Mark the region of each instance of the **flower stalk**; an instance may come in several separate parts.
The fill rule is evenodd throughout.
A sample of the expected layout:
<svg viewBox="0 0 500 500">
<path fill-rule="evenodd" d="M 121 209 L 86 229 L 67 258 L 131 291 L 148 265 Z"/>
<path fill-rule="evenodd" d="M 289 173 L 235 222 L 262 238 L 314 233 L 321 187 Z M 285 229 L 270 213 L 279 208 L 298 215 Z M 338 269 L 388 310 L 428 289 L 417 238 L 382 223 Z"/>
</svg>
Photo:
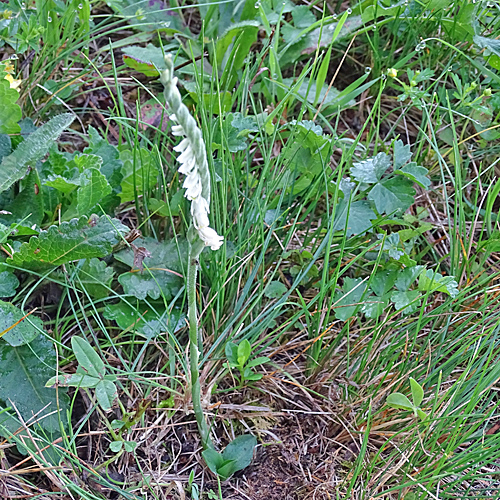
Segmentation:
<svg viewBox="0 0 500 500">
<path fill-rule="evenodd" d="M 179 172 L 186 176 L 182 187 L 186 189 L 185 195 L 191 202 L 192 223 L 188 231 L 189 252 L 187 270 L 188 317 L 189 321 L 189 358 L 191 391 L 193 407 L 202 443 L 204 449 L 213 448 L 207 423 L 203 411 L 201 400 L 201 387 L 199 377 L 199 360 L 201 340 L 198 325 L 196 294 L 198 259 L 205 246 L 210 246 L 211 250 L 216 250 L 222 245 L 223 239 L 209 224 L 210 186 L 210 177 L 205 146 L 201 132 L 186 106 L 182 103 L 182 99 L 177 86 L 177 79 L 173 75 L 173 63 L 171 55 L 165 55 L 166 68 L 160 75 L 160 79 L 164 87 L 164 93 L 166 101 L 169 107 L 170 119 L 177 124 L 172 127 L 172 134 L 183 138 L 174 150 L 179 153 L 178 160 L 180 164 Z"/>
</svg>

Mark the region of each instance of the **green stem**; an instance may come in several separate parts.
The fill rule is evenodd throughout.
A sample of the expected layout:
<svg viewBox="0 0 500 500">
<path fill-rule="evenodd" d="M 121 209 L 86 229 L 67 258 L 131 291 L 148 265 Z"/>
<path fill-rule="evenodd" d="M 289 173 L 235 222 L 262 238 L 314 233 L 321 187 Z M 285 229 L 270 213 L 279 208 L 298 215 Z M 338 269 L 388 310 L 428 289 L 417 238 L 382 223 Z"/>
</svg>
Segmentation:
<svg viewBox="0 0 500 500">
<path fill-rule="evenodd" d="M 199 350 L 198 346 L 199 340 L 199 335 L 197 315 L 196 294 L 196 287 L 198 262 L 197 260 L 201 251 L 197 251 L 190 243 L 189 252 L 189 257 L 187 273 L 188 315 L 189 321 L 189 349 L 190 367 L 191 389 L 193 407 L 203 447 L 205 449 L 214 447 L 211 441 L 209 430 L 203 411 L 201 400 L 201 387 L 199 377 Z"/>
</svg>

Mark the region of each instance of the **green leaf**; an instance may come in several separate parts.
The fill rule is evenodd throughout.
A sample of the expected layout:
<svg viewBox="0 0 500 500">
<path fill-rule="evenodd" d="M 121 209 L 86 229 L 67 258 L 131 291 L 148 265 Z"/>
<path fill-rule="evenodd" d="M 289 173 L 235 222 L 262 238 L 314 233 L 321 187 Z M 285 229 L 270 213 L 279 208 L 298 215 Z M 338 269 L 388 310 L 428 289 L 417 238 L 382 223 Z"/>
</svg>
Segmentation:
<svg viewBox="0 0 500 500">
<path fill-rule="evenodd" d="M 45 388 L 45 381 L 52 375 L 57 364 L 56 352 L 51 341 L 43 335 L 39 335 L 28 345 L 13 347 L 4 342 L 0 342 L 0 358 L 2 362 L 2 368 L 0 374 L 0 396 L 1 406 L 5 408 L 13 404 L 21 415 L 25 422 L 33 421 L 32 417 L 36 414 L 36 419 L 43 428 L 50 432 L 58 432 L 60 428 L 59 420 L 63 420 L 63 426 L 67 426 L 66 411 L 68 407 L 68 402 L 65 390 L 60 388 L 57 393 L 53 389 Z M 17 418 L 10 416 L 15 414 L 14 410 L 0 414 L 0 426 L 4 426 L 12 432 L 16 431 L 20 425 Z"/>
<path fill-rule="evenodd" d="M 79 368 L 81 368 L 85 374 L 95 378 L 101 378 L 106 374 L 106 369 L 103 361 L 86 339 L 74 335 L 71 340 L 72 349 L 79 364 Z"/>
<path fill-rule="evenodd" d="M 165 65 L 163 51 L 160 47 L 156 47 L 150 43 L 146 47 L 134 46 L 130 46 L 122 48 L 123 54 L 123 62 L 129 67 L 150 77 L 159 77 L 159 70 L 161 71 L 165 69 Z"/>
<path fill-rule="evenodd" d="M 381 214 L 391 214 L 406 211 L 414 202 L 415 191 L 410 180 L 399 178 L 396 177 L 376 184 L 368 194 L 368 198 L 374 202 L 378 212 Z"/>
<path fill-rule="evenodd" d="M 3 158 L 0 167 L 0 192 L 4 191 L 9 188 L 12 184 L 24 176 L 27 170 L 30 165 L 35 166 L 35 163 L 47 153 L 50 147 L 63 131 L 70 126 L 76 116 L 72 114 L 62 114 L 53 118 L 26 138 L 16 149 L 12 154 Z"/>
<path fill-rule="evenodd" d="M 485 37 L 478 35 L 473 36 L 473 41 L 475 45 L 482 49 L 486 49 L 489 53 L 488 55 L 492 53 L 500 57 L 500 40 Z"/>
<path fill-rule="evenodd" d="M 383 175 L 391 165 L 391 160 L 389 156 L 384 153 L 379 153 L 374 157 L 361 162 L 354 163 L 354 166 L 350 169 L 353 177 L 360 182 L 371 184 L 379 182 Z"/>
<path fill-rule="evenodd" d="M 92 211 L 100 201 L 112 192 L 112 189 L 104 175 L 97 168 L 88 168 L 80 175 L 80 186 L 77 192 L 77 209 L 79 215 L 90 215 Z"/>
<path fill-rule="evenodd" d="M 41 181 L 37 170 L 33 169 L 22 181 L 19 186 L 21 190 L 13 199 L 10 203 L 6 203 L 1 207 L 12 215 L 0 215 L 0 219 L 6 224 L 13 224 L 17 222 L 21 222 L 25 225 L 40 225 L 44 217 L 44 205 L 43 194 L 40 189 Z"/>
<path fill-rule="evenodd" d="M 271 281 L 265 289 L 264 294 L 267 298 L 272 299 L 280 298 L 281 297 L 286 293 L 287 289 L 287 287 L 282 283 L 278 281 Z"/>
<path fill-rule="evenodd" d="M 222 454 L 223 459 L 232 461 L 232 470 L 231 475 L 235 472 L 242 470 L 248 466 L 249 466 L 253 458 L 253 453 L 257 443 L 256 438 L 252 435 L 242 435 L 233 440 L 225 449 Z M 226 476 L 224 478 L 226 479 L 230 476 Z"/>
<path fill-rule="evenodd" d="M 109 446 L 110 450 L 114 453 L 118 453 L 122 448 L 124 443 L 123 441 L 112 441 Z"/>
<path fill-rule="evenodd" d="M 386 404 L 396 409 L 412 410 L 413 406 L 409 399 L 405 395 L 401 393 L 393 393 L 388 396 L 386 400 Z"/>
<path fill-rule="evenodd" d="M 443 276 L 440 274 L 430 269 L 428 270 L 423 270 L 419 277 L 418 289 L 421 291 L 425 291 L 442 292 L 447 294 L 453 298 L 457 296 L 459 292 L 458 288 L 458 284 L 453 276 Z"/>
<path fill-rule="evenodd" d="M 6 298 L 7 297 L 11 297 L 15 295 L 17 287 L 19 286 L 19 281 L 17 277 L 11 272 L 7 271 L 2 271 L 4 272 L 0 272 L 0 297 Z M 0 332 L 4 330 L 0 327 Z"/>
<path fill-rule="evenodd" d="M 95 388 L 95 392 L 96 398 L 101 407 L 106 411 L 111 409 L 114 401 L 117 395 L 117 389 L 114 383 L 108 380 L 104 379 L 99 382 Z"/>
<path fill-rule="evenodd" d="M 238 345 L 237 355 L 238 363 L 239 366 L 244 366 L 248 360 L 251 354 L 251 346 L 250 342 L 246 339 L 243 339 Z"/>
<path fill-rule="evenodd" d="M 418 308 L 420 304 L 420 300 L 416 300 L 421 296 L 417 289 L 413 291 L 396 291 L 391 294 L 391 301 L 394 305 L 396 310 L 400 310 L 404 309 L 404 314 L 409 314 L 413 312 Z"/>
<path fill-rule="evenodd" d="M 376 295 L 380 297 L 384 295 L 392 289 L 395 283 L 397 278 L 400 271 L 399 269 L 386 269 L 377 271 L 376 273 L 372 278 L 370 286 L 372 290 Z"/>
<path fill-rule="evenodd" d="M 418 407 L 416 411 L 417 413 L 417 414 L 422 421 L 426 421 L 428 417 L 428 416 L 424 411 L 419 408 Z"/>
<path fill-rule="evenodd" d="M 22 111 L 20 106 L 16 102 L 19 97 L 19 92 L 15 89 L 10 88 L 10 85 L 8 81 L 4 79 L 0 79 L 0 134 L 17 134 L 22 130 L 18 124 L 22 117 Z"/>
<path fill-rule="evenodd" d="M 250 368 L 264 364 L 270 362 L 270 358 L 263 356 L 262 357 L 258 357 L 248 362 L 246 366 Z"/>
<path fill-rule="evenodd" d="M 352 202 L 349 207 L 347 200 L 342 200 L 339 204 L 336 211 L 334 227 L 335 230 L 346 230 L 347 237 L 354 235 L 363 233 L 371 229 L 373 225 L 372 221 L 376 220 L 377 217 L 371 208 L 368 202 L 363 200 Z M 349 216 L 346 228 L 346 220 L 348 210 L 349 212 Z"/>
<path fill-rule="evenodd" d="M 217 474 L 218 469 L 224 464 L 224 460 L 221 454 L 211 448 L 208 448 L 202 452 L 203 458 L 209 469 L 215 474 Z"/>
<path fill-rule="evenodd" d="M 335 301 L 334 305 L 335 311 L 335 317 L 340 320 L 345 321 L 354 315 L 356 311 L 360 309 L 361 304 L 359 303 L 366 289 L 366 283 L 361 279 L 345 278 L 344 283 L 342 288 L 342 292 L 335 292 Z"/>
<path fill-rule="evenodd" d="M 136 269 L 132 272 L 121 274 L 118 280 L 124 288 L 126 294 L 135 296 L 140 299 L 144 299 L 148 296 L 154 299 L 158 299 L 162 295 L 169 299 L 175 295 L 184 284 L 184 280 L 181 276 L 182 268 L 179 256 L 187 256 L 187 242 L 184 240 L 160 242 L 152 238 L 136 240 L 136 246 L 144 248 L 152 255 L 144 259 L 144 265 L 148 267 L 141 272 Z M 115 258 L 134 269 L 134 250 L 126 249 L 115 254 Z"/>
<path fill-rule="evenodd" d="M 91 216 L 90 218 L 84 217 L 48 227 L 46 231 L 40 231 L 39 236 L 32 236 L 28 243 L 23 243 L 18 251 L 14 253 L 11 260 L 13 264 L 18 265 L 34 262 L 38 262 L 57 266 L 66 263 L 85 258 L 104 257 L 110 254 L 114 246 L 121 240 L 120 235 L 128 233 L 128 228 L 115 219 L 104 217 Z"/>
<path fill-rule="evenodd" d="M 73 374 L 66 374 L 55 376 L 50 379 L 46 382 L 45 387 L 55 387 L 56 385 L 61 386 L 67 386 L 83 388 L 94 388 L 100 382 L 100 378 L 93 377 L 82 373 L 77 373 Z"/>
<path fill-rule="evenodd" d="M 427 176 L 428 170 L 424 167 L 417 165 L 414 161 L 405 166 L 401 169 L 395 170 L 394 174 L 399 174 L 404 176 L 416 183 L 426 190 L 429 189 L 431 183 Z"/>
<path fill-rule="evenodd" d="M 137 148 L 136 152 L 129 150 L 123 150 L 120 154 L 120 158 L 123 162 L 122 172 L 123 178 L 121 184 L 121 189 L 120 198 L 122 203 L 135 200 L 137 196 L 144 194 L 149 194 L 150 190 L 157 184 L 158 168 L 154 158 L 151 152 L 144 148 Z"/>
<path fill-rule="evenodd" d="M 375 319 L 381 316 L 387 307 L 389 303 L 390 298 L 390 294 L 386 294 L 382 296 L 376 296 L 370 295 L 365 297 L 363 307 L 362 305 L 361 311 L 369 318 Z"/>
<path fill-rule="evenodd" d="M 133 441 L 124 441 L 124 448 L 126 452 L 131 453 L 135 450 L 137 446 L 137 442 Z"/>
<path fill-rule="evenodd" d="M 398 272 L 397 277 L 395 284 L 396 288 L 400 291 L 407 291 L 424 268 L 424 266 L 411 266 L 413 267 L 408 267 Z"/>
<path fill-rule="evenodd" d="M 14 347 L 25 345 L 31 342 L 43 332 L 43 323 L 38 317 L 31 315 L 25 318 L 17 325 L 2 336 L 1 338 L 10 345 Z M 8 329 L 23 318 L 27 314 L 9 302 L 0 301 L 0 334 Z"/>
<path fill-rule="evenodd" d="M 91 297 L 97 299 L 101 299 L 107 297 L 110 292 L 109 290 L 115 273 L 112 267 L 107 265 L 105 262 L 96 258 L 86 259 L 79 273 L 79 281 Z"/>
<path fill-rule="evenodd" d="M 394 258 L 392 259 L 398 260 L 404 255 L 404 251 L 400 250 L 400 238 L 399 233 L 393 233 L 385 237 L 383 247 L 383 251 L 388 253 L 389 257 Z M 380 239 L 384 237 L 380 234 L 376 236 Z"/>
<path fill-rule="evenodd" d="M 250 47 L 256 39 L 258 30 L 260 26 L 257 21 L 249 20 L 238 23 L 233 23 L 218 39 L 216 43 L 215 52 L 219 69 L 224 64 L 225 54 L 228 59 L 228 62 L 232 67 L 234 71 L 239 70 L 242 66 L 245 59 L 250 51 Z M 229 47 L 236 39 L 238 47 L 236 51 L 228 51 Z M 232 58 L 228 57 L 232 54 Z"/>
<path fill-rule="evenodd" d="M 227 342 L 225 348 L 225 354 L 227 359 L 232 367 L 234 368 L 238 366 L 238 345 L 232 342 Z"/>
<path fill-rule="evenodd" d="M 410 149 L 410 145 L 404 145 L 402 141 L 399 138 L 394 145 L 394 169 L 399 169 L 403 165 L 407 163 L 411 159 L 412 155 Z"/>
<path fill-rule="evenodd" d="M 415 407 L 419 407 L 423 400 L 424 394 L 424 392 L 422 386 L 414 379 L 410 377 L 410 384 L 413 402 L 413 403 Z"/>
</svg>

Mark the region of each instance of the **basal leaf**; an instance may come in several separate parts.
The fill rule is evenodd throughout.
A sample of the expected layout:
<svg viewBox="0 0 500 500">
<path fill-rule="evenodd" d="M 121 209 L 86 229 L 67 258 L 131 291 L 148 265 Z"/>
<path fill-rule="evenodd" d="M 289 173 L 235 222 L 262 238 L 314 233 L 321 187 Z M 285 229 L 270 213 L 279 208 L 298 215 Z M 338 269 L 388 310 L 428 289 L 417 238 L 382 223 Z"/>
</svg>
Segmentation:
<svg viewBox="0 0 500 500">
<path fill-rule="evenodd" d="M 368 194 L 368 198 L 374 202 L 378 212 L 381 214 L 391 214 L 406 211 L 414 202 L 415 189 L 412 186 L 412 182 L 406 179 L 402 179 L 397 177 L 376 184 Z"/>
<path fill-rule="evenodd" d="M 45 383 L 53 374 L 57 362 L 55 350 L 51 341 L 42 335 L 38 335 L 30 344 L 16 347 L 11 346 L 5 342 L 0 341 L 0 357 L 2 369 L 0 373 L 0 406 L 4 408 L 14 405 L 26 422 L 33 422 L 32 415 L 37 414 L 36 419 L 43 428 L 50 432 L 58 432 L 60 428 L 59 422 L 60 418 L 66 426 L 66 412 L 68 405 L 65 390 L 60 388 L 56 391 L 45 387 Z M 13 432 L 20 426 L 16 418 L 10 415 L 15 415 L 14 410 L 0 414 L 0 428 L 3 426 Z"/>
<path fill-rule="evenodd" d="M 19 308 L 8 302 L 0 301 L 0 333 L 9 329 L 19 321 L 19 324 L 5 333 L 1 338 L 10 345 L 16 347 L 29 343 L 43 332 L 43 323 L 39 318 L 33 315 L 26 316 Z"/>
<path fill-rule="evenodd" d="M 407 291 L 421 272 L 424 266 L 413 266 L 411 267 L 407 267 L 397 273 L 397 277 L 395 283 L 395 287 L 400 291 Z"/>
<path fill-rule="evenodd" d="M 8 81 L 4 79 L 0 79 L 0 134 L 14 134 L 18 133 L 22 130 L 18 124 L 22 117 L 22 111 L 20 106 L 16 102 L 19 97 L 19 93 L 17 90 L 10 88 L 10 85 Z"/>
<path fill-rule="evenodd" d="M 376 183 L 381 179 L 383 175 L 391 165 L 391 160 L 389 156 L 384 153 L 379 153 L 373 158 L 368 159 L 361 162 L 354 163 L 354 166 L 350 169 L 353 177 L 360 182 L 371 184 Z"/>
<path fill-rule="evenodd" d="M 117 390 L 116 385 L 112 382 L 108 380 L 101 380 L 95 388 L 95 392 L 96 398 L 101 407 L 106 411 L 112 408 L 113 402 L 117 395 Z"/>
<path fill-rule="evenodd" d="M 264 293 L 266 297 L 271 299 L 278 298 L 282 297 L 286 292 L 287 291 L 287 287 L 282 283 L 278 281 L 271 281 L 266 288 Z"/>
<path fill-rule="evenodd" d="M 424 396 L 424 392 L 422 386 L 414 379 L 410 377 L 410 383 L 413 402 L 414 406 L 419 407 L 423 400 Z"/>
<path fill-rule="evenodd" d="M 253 454 L 257 441 L 253 435 L 240 435 L 227 445 L 222 454 L 224 461 L 232 461 L 232 471 L 230 475 L 249 466 L 253 458 Z M 225 475 L 223 479 L 227 479 L 229 476 Z"/>
<path fill-rule="evenodd" d="M 81 259 L 86 258 L 98 257 L 102 258 L 110 254 L 114 245 L 121 241 L 120 234 L 124 234 L 129 230 L 117 220 L 93 215 L 89 218 L 83 217 L 56 225 L 51 226 L 46 230 L 40 231 L 39 236 L 33 236 L 27 243 L 23 243 L 19 249 L 10 260 L 13 264 L 18 265 L 34 262 L 55 265 L 59 265 Z"/>
<path fill-rule="evenodd" d="M 68 114 L 62 114 L 53 118 L 26 138 L 16 149 L 13 153 L 8 156 L 3 158 L 0 167 L 0 192 L 6 190 L 15 182 L 24 176 L 27 170 L 30 165 L 34 167 L 36 162 L 44 156 L 48 151 L 50 147 L 65 129 L 70 126 L 76 115 Z"/>
</svg>

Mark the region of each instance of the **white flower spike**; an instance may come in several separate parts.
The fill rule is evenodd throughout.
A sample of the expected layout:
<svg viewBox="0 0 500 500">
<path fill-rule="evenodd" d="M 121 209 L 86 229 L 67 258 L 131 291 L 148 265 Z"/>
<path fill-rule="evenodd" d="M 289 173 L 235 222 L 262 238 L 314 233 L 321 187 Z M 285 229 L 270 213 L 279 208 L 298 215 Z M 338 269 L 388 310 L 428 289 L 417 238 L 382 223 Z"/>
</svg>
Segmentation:
<svg viewBox="0 0 500 500">
<path fill-rule="evenodd" d="M 172 135 L 184 138 L 173 150 L 181 154 L 177 158 L 180 164 L 178 172 L 186 176 L 182 187 L 186 189 L 185 195 L 191 202 L 191 212 L 193 219 L 193 224 L 202 242 L 213 250 L 219 249 L 225 239 L 209 226 L 210 180 L 205 146 L 202 135 L 194 119 L 190 114 L 188 109 L 182 102 L 181 96 L 177 87 L 177 78 L 173 78 L 173 63 L 171 55 L 165 57 L 166 69 L 159 75 L 164 87 L 165 97 L 171 111 L 170 119 L 178 124 L 172 126 Z"/>
</svg>

